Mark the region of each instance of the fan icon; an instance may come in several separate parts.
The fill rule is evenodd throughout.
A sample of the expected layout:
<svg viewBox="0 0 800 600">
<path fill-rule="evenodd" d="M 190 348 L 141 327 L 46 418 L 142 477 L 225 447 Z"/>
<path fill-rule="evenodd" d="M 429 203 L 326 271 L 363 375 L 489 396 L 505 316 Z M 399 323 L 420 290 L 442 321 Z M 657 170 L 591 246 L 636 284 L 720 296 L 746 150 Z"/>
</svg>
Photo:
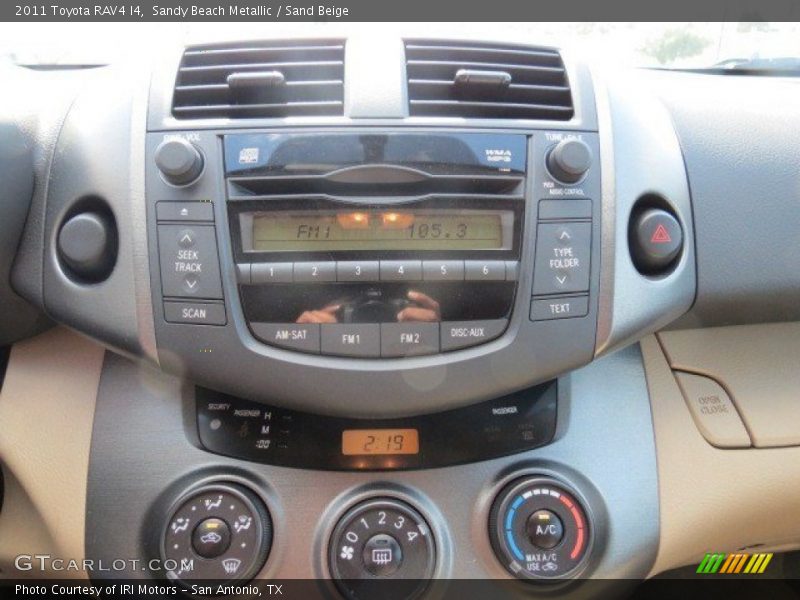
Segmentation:
<svg viewBox="0 0 800 600">
<path fill-rule="evenodd" d="M 347 560 L 352 560 L 354 553 L 354 549 L 350 546 L 342 546 L 340 554 L 340 558 Z"/>
</svg>

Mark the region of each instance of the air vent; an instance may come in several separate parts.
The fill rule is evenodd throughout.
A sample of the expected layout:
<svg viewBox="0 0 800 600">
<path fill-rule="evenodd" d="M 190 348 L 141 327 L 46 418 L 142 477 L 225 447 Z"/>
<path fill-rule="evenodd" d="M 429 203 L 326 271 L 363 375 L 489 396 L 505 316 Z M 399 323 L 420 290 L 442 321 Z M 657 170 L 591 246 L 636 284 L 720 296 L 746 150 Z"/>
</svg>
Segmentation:
<svg viewBox="0 0 800 600">
<path fill-rule="evenodd" d="M 567 75 L 560 54 L 555 50 L 537 47 L 416 40 L 405 43 L 410 115 L 416 116 L 468 117 L 479 118 L 570 120 L 574 112 Z"/>
<path fill-rule="evenodd" d="M 178 119 L 208 118 L 268 118 L 327 115 L 339 116 L 343 114 L 344 42 L 339 40 L 253 43 L 230 45 L 196 46 L 186 48 L 180 65 L 173 100 L 172 114 Z"/>
</svg>

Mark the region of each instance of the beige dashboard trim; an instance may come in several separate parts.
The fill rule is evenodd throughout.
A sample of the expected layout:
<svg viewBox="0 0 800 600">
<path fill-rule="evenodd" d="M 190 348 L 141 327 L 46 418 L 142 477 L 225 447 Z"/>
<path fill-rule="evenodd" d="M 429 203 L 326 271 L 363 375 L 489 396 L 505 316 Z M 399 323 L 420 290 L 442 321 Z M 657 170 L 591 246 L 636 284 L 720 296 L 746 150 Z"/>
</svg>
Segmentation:
<svg viewBox="0 0 800 600">
<path fill-rule="evenodd" d="M 660 513 L 660 546 L 650 577 L 673 568 L 699 562 L 707 551 L 728 552 L 758 546 L 760 551 L 794 548 L 800 544 L 800 447 L 752 449 L 718 449 L 709 444 L 698 431 L 665 356 L 655 336 L 650 335 L 641 342 L 652 409 L 658 466 Z M 747 339 L 741 339 L 742 348 L 746 347 Z"/>
<path fill-rule="evenodd" d="M 53 558 L 82 559 L 86 553 L 84 544 L 86 491 L 94 410 L 105 351 L 103 347 L 65 328 L 57 328 L 13 346 L 0 398 L 0 459 L 6 479 L 7 493 L 0 519 L 0 566 L 3 577 L 44 576 L 38 571 L 19 572 L 14 569 L 14 557 L 20 554 L 49 553 Z M 62 577 L 83 577 L 82 572 L 58 572 Z"/>
</svg>

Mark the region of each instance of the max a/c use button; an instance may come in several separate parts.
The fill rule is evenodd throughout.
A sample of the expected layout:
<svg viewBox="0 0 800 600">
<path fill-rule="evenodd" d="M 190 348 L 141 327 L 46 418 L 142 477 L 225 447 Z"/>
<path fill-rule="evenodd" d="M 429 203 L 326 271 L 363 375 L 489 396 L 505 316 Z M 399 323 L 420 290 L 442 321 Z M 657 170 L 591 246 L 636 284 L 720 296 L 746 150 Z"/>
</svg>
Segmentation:
<svg viewBox="0 0 800 600">
<path fill-rule="evenodd" d="M 589 306 L 588 300 L 588 296 L 577 296 L 573 297 L 567 297 L 540 299 L 534 299 L 531 304 L 530 318 L 535 321 L 582 317 L 587 315 Z"/>
</svg>

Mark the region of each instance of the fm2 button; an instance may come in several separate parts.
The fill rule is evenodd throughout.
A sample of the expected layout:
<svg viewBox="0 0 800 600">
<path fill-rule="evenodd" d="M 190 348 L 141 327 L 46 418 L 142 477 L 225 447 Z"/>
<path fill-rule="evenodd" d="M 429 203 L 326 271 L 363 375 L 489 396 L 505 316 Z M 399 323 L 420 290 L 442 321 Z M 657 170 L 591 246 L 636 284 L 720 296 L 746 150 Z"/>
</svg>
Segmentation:
<svg viewBox="0 0 800 600">
<path fill-rule="evenodd" d="M 681 253 L 683 246 L 683 234 L 680 224 L 674 216 L 665 210 L 656 208 L 651 208 L 634 215 L 631 220 L 629 231 L 629 241 L 631 254 L 634 264 L 640 272 L 647 274 L 661 274 L 669 271 L 674 262 Z"/>
</svg>

